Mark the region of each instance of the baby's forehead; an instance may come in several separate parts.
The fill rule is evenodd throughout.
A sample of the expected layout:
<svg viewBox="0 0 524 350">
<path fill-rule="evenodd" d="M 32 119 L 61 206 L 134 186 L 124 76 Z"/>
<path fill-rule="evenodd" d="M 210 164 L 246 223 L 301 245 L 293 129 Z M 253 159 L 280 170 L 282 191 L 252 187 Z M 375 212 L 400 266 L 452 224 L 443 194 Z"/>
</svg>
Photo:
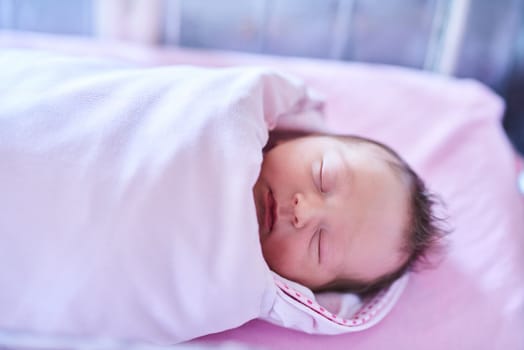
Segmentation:
<svg viewBox="0 0 524 350">
<path fill-rule="evenodd" d="M 297 137 L 294 141 L 306 141 L 309 146 L 338 151 L 347 154 L 358 152 L 360 155 L 376 161 L 377 164 L 382 164 L 386 168 L 391 171 L 392 175 L 396 176 L 404 183 L 409 183 L 409 176 L 405 161 L 390 147 L 378 141 L 364 137 L 355 135 L 338 135 L 313 134 Z"/>
<path fill-rule="evenodd" d="M 333 139 L 335 139 L 343 144 L 347 147 L 353 148 L 355 147 L 359 147 L 368 151 L 373 152 L 380 156 L 384 157 L 390 160 L 398 160 L 398 157 L 395 152 L 389 147 L 384 144 L 374 140 L 358 136 L 344 136 L 341 135 L 337 136 L 332 136 Z"/>
<path fill-rule="evenodd" d="M 375 160 L 387 167 L 396 176 L 404 183 L 409 182 L 409 177 L 406 171 L 405 161 L 392 149 L 388 146 L 377 141 L 357 136 L 334 136 L 337 140 L 343 144 L 346 151 L 349 152 L 361 151 L 366 153 Z"/>
</svg>

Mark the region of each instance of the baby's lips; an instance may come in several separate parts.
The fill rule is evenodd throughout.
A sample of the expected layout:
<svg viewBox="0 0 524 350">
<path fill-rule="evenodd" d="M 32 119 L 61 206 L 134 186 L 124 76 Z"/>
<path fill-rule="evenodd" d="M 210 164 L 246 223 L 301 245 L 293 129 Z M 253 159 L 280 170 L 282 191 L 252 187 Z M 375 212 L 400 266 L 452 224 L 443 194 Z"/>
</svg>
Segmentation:
<svg viewBox="0 0 524 350">
<path fill-rule="evenodd" d="M 278 217 L 278 204 L 273 194 L 273 191 L 269 188 L 264 198 L 264 225 L 266 229 L 268 234 L 272 232 L 277 221 Z"/>
<path fill-rule="evenodd" d="M 269 233 L 271 231 L 272 225 L 272 198 L 271 191 L 269 188 L 268 190 L 265 194 L 264 199 L 264 226 L 265 230 Z"/>
<path fill-rule="evenodd" d="M 272 191 L 270 192 L 272 201 L 271 213 L 272 215 L 272 220 L 271 231 L 272 231 L 274 226 L 278 219 L 278 204 L 275 197 L 273 195 Z"/>
</svg>

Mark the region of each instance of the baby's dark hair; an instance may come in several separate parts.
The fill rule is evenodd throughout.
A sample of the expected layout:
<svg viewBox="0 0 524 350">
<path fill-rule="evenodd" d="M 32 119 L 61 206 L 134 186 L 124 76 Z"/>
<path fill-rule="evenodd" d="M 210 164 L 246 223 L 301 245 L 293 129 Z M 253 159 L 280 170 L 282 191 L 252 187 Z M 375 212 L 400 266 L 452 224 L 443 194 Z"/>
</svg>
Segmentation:
<svg viewBox="0 0 524 350">
<path fill-rule="evenodd" d="M 346 136 L 335 136 L 342 141 L 373 144 L 388 153 L 394 159 L 388 162 L 406 181 L 410 193 L 409 200 L 409 213 L 404 245 L 401 249 L 408 255 L 407 260 L 397 269 L 372 281 L 346 280 L 340 280 L 322 289 L 351 291 L 365 297 L 373 294 L 389 286 L 408 271 L 418 271 L 436 266 L 437 261 L 434 257 L 441 258 L 446 248 L 445 236 L 450 232 L 445 226 L 445 220 L 436 214 L 436 205 L 441 202 L 436 195 L 430 192 L 421 178 L 398 153 L 388 146 L 380 142 L 360 136 L 348 135 Z"/>
</svg>

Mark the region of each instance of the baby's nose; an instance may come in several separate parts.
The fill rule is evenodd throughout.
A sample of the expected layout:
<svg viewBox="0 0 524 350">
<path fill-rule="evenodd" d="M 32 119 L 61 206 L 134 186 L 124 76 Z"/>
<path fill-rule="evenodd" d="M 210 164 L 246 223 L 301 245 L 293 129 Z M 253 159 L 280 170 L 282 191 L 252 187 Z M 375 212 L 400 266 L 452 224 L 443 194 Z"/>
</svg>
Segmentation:
<svg viewBox="0 0 524 350">
<path fill-rule="evenodd" d="M 313 222 L 319 218 L 321 209 L 319 203 L 312 198 L 306 196 L 301 193 L 296 193 L 293 197 L 293 213 L 292 222 L 295 228 L 300 229 L 308 225 Z"/>
</svg>

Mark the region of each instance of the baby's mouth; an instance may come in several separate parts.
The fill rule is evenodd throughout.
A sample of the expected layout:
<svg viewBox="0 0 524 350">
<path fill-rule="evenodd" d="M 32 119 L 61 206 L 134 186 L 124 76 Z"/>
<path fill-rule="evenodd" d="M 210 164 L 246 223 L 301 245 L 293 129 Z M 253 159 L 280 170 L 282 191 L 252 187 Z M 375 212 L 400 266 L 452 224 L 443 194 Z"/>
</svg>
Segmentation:
<svg viewBox="0 0 524 350">
<path fill-rule="evenodd" d="M 276 202 L 273 196 L 272 190 L 268 190 L 265 200 L 265 204 L 266 209 L 265 212 L 265 225 L 268 232 L 269 234 L 273 229 L 276 218 Z"/>
</svg>

